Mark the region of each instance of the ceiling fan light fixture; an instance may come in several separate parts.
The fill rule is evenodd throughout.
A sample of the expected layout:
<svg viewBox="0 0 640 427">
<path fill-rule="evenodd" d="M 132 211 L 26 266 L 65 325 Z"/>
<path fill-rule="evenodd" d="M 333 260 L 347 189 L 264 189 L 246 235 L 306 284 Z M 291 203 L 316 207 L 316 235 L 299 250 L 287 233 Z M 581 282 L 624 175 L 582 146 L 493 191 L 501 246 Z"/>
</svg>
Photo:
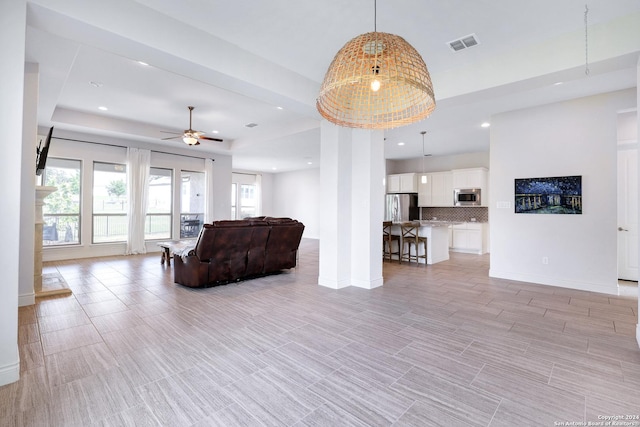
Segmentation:
<svg viewBox="0 0 640 427">
<path fill-rule="evenodd" d="M 186 135 L 183 139 L 183 142 L 190 146 L 197 145 L 198 145 L 198 141 L 197 138 L 196 138 L 191 135 L 187 136 Z"/>
</svg>

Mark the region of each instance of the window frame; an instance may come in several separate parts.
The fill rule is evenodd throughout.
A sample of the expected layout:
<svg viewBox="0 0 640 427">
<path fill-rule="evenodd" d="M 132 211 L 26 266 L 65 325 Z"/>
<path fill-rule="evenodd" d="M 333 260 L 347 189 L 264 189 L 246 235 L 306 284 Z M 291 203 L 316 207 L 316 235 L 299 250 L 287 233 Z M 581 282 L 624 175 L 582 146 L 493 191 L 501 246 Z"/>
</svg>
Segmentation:
<svg viewBox="0 0 640 427">
<path fill-rule="evenodd" d="M 119 244 L 126 243 L 128 232 L 128 223 L 127 212 L 121 213 L 95 213 L 95 180 L 96 164 L 103 164 L 116 166 L 120 166 L 124 168 L 125 184 L 125 189 L 127 184 L 127 167 L 126 163 L 93 160 L 91 194 L 92 198 L 91 209 L 91 244 L 97 245 L 112 244 Z M 96 241 L 95 230 L 96 232 L 95 221 L 95 217 L 123 217 L 126 219 L 125 223 L 126 223 L 124 239 L 120 240 Z M 127 206 L 130 203 L 127 188 L 124 195 Z"/>
<path fill-rule="evenodd" d="M 230 214 L 232 219 L 241 219 L 248 217 L 259 215 L 258 211 L 260 205 L 259 194 L 258 174 L 240 173 L 232 173 L 231 200 L 231 209 Z M 254 205 L 252 206 L 242 204 L 242 195 L 245 187 L 253 187 L 253 196 Z M 252 208 L 254 212 L 242 217 L 243 212 L 243 208 Z"/>
<path fill-rule="evenodd" d="M 151 171 L 155 169 L 158 170 L 169 171 L 170 185 L 169 198 L 170 208 L 168 213 L 164 212 L 158 212 L 150 213 L 148 207 L 149 200 L 147 200 L 147 211 L 145 215 L 145 222 L 144 226 L 145 230 L 145 241 L 159 241 L 172 239 L 173 233 L 174 203 L 174 169 L 171 168 L 151 166 L 149 172 L 149 179 L 152 175 Z M 150 218 L 155 216 L 161 216 L 168 217 L 169 227 L 168 235 L 165 237 L 147 237 L 147 228 L 150 227 Z M 150 197 L 150 190 L 151 184 L 149 181 L 148 197 Z"/>
<path fill-rule="evenodd" d="M 179 202 L 180 204 L 179 215 L 179 239 L 188 239 L 197 237 L 204 223 L 204 218 L 206 206 L 206 173 L 202 171 L 182 169 L 180 171 Z M 202 205 L 202 212 L 183 212 L 183 189 L 184 175 L 185 174 L 197 174 L 202 177 L 203 186 L 202 193 L 204 197 Z"/>
<path fill-rule="evenodd" d="M 57 161 L 64 161 L 73 162 L 78 164 L 78 192 L 77 213 L 59 213 L 55 214 L 43 212 L 43 249 L 50 248 L 75 247 L 82 245 L 82 231 L 83 217 L 82 213 L 83 209 L 83 187 L 82 183 L 83 179 L 83 171 L 84 163 L 82 159 L 62 157 L 57 156 L 53 157 L 50 156 L 43 172 L 39 179 L 41 185 L 46 186 L 47 182 L 47 169 L 51 167 L 51 164 Z M 45 219 L 47 217 L 77 217 L 77 241 L 70 243 L 45 244 L 44 239 L 47 225 Z M 56 229 L 56 235 L 59 233 Z M 45 205 L 47 204 L 45 198 Z"/>
</svg>

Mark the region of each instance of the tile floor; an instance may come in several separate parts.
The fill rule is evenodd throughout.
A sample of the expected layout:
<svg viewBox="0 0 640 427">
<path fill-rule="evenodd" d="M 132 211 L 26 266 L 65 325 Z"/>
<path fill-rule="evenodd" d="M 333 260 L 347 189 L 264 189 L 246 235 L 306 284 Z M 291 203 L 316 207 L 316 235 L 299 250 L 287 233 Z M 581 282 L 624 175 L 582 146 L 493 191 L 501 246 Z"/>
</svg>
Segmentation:
<svg viewBox="0 0 640 427">
<path fill-rule="evenodd" d="M 635 338 L 638 310 L 637 294 L 628 296 L 615 296 L 488 278 L 488 256 L 453 254 L 450 261 L 428 267 L 384 262 L 385 286 L 374 290 L 351 288 L 332 290 L 317 286 L 318 264 L 317 241 L 303 240 L 298 268 L 286 273 L 225 286 L 195 290 L 173 284 L 171 267 L 161 266 L 159 254 L 47 263 L 46 272 L 60 272 L 74 292 L 71 297 L 43 299 L 37 305 L 19 309 L 19 344 L 22 374 L 19 382 L 0 388 L 0 425 L 7 426 L 549 426 L 570 422 L 601 421 L 603 416 L 640 416 L 640 353 Z"/>
</svg>

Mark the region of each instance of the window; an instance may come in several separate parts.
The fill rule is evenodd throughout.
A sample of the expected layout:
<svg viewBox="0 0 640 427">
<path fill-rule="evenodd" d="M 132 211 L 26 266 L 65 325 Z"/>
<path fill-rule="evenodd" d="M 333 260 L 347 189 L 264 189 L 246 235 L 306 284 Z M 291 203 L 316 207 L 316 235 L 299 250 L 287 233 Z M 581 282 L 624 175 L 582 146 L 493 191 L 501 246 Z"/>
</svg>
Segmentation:
<svg viewBox="0 0 640 427">
<path fill-rule="evenodd" d="M 231 214 L 231 219 L 241 219 L 258 215 L 257 214 L 258 198 L 258 194 L 256 182 L 256 175 L 242 174 L 233 174 L 233 178 L 231 200 L 231 205 L 232 209 Z"/>
<path fill-rule="evenodd" d="M 92 239 L 93 243 L 116 242 L 126 241 L 127 237 L 128 224 L 127 215 L 128 205 L 126 177 L 126 166 L 121 164 L 94 162 L 93 173 L 93 234 Z"/>
<path fill-rule="evenodd" d="M 257 215 L 256 214 L 256 186 L 254 185 L 240 184 L 240 194 L 239 198 L 240 202 L 240 219 Z"/>
<path fill-rule="evenodd" d="M 205 175 L 203 172 L 181 171 L 181 203 L 180 226 L 180 238 L 197 237 L 204 221 L 205 198 Z"/>
<path fill-rule="evenodd" d="M 172 171 L 169 169 L 152 168 L 150 168 L 147 210 L 145 222 L 145 239 L 171 239 L 172 200 Z"/>
<path fill-rule="evenodd" d="M 46 197 L 43 209 L 44 218 L 43 231 L 43 246 L 80 244 L 80 206 L 81 188 L 80 184 L 81 170 L 81 162 L 77 160 L 54 158 L 49 158 L 42 179 L 43 185 L 57 187 L 57 191 Z"/>
</svg>

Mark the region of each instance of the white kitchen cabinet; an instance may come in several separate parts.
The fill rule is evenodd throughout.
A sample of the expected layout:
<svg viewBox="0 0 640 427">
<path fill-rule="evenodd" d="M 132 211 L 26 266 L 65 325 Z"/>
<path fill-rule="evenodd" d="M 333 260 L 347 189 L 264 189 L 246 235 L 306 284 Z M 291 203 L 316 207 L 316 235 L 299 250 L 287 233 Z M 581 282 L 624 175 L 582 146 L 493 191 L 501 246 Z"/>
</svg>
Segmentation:
<svg viewBox="0 0 640 427">
<path fill-rule="evenodd" d="M 387 193 L 399 193 L 400 191 L 400 176 L 398 175 L 388 175 L 387 178 Z"/>
<path fill-rule="evenodd" d="M 441 207 L 449 207 L 453 206 L 453 191 L 452 172 L 439 172 L 432 174 L 432 206 Z"/>
<path fill-rule="evenodd" d="M 432 206 L 432 179 L 431 174 L 418 174 L 418 207 L 428 207 Z M 423 177 L 425 178 L 423 181 Z"/>
<path fill-rule="evenodd" d="M 404 173 L 402 174 L 397 174 L 387 175 L 387 193 L 418 193 L 417 177 L 418 173 Z"/>
<path fill-rule="evenodd" d="M 453 193 L 452 172 L 432 172 L 434 173 L 422 174 L 418 174 L 418 206 L 425 207 L 449 207 L 453 206 Z M 426 176 L 426 183 L 422 183 L 422 175 Z"/>
<path fill-rule="evenodd" d="M 452 234 L 451 239 L 451 246 L 450 250 L 457 252 L 465 252 L 470 253 L 483 254 L 488 251 L 488 225 L 484 223 L 466 222 L 468 223 L 456 224 L 451 227 Z"/>
<path fill-rule="evenodd" d="M 487 176 L 488 172 L 486 168 L 472 168 L 470 169 L 460 169 L 452 171 L 453 177 L 453 188 L 485 188 L 487 183 Z"/>
<path fill-rule="evenodd" d="M 472 168 L 468 169 L 460 169 L 452 171 L 453 188 L 462 189 L 470 189 L 477 188 L 481 189 L 481 206 L 488 206 L 489 195 L 488 190 L 488 170 L 485 168 Z"/>
</svg>

